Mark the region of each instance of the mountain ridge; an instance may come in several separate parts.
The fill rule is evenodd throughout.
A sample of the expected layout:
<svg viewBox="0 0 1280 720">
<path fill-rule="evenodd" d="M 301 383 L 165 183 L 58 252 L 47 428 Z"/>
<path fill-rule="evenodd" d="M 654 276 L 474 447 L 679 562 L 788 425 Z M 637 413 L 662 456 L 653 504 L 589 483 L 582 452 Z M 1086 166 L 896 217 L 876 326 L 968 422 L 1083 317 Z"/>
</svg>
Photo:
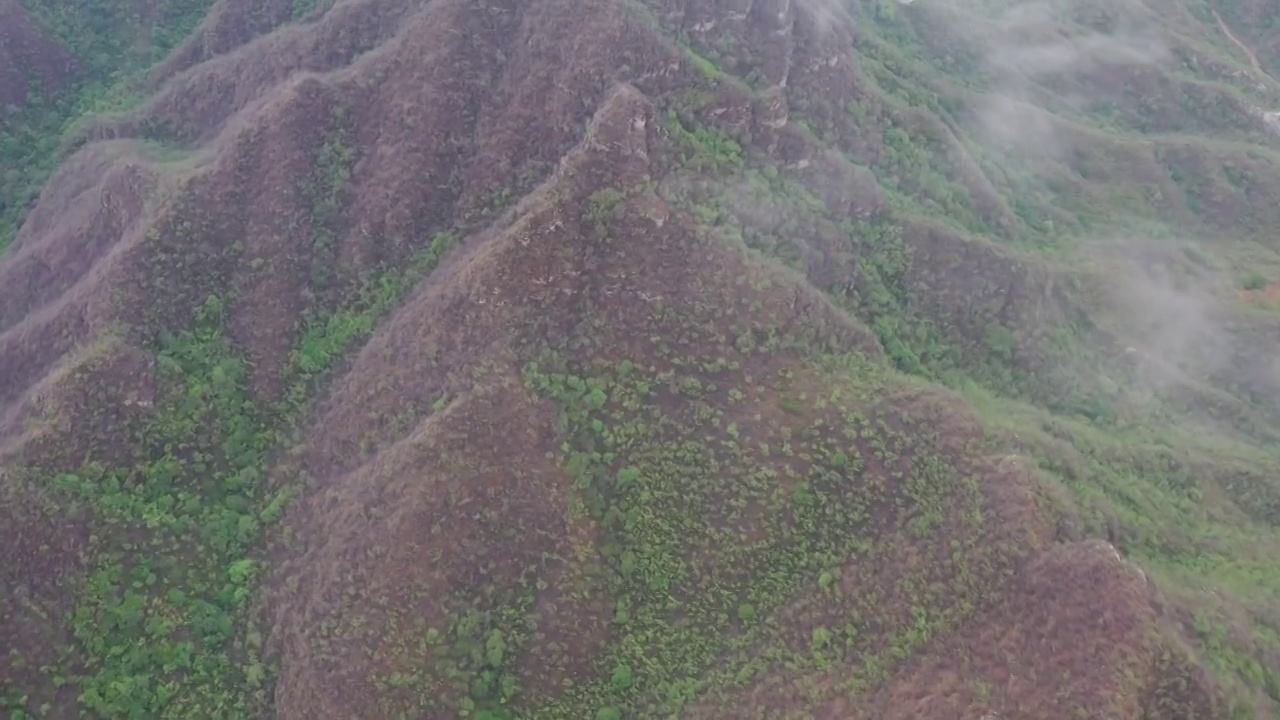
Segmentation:
<svg viewBox="0 0 1280 720">
<path fill-rule="evenodd" d="M 1088 3 L 1029 5 L 1001 16 L 1017 82 L 934 64 L 982 55 L 956 30 L 993 25 L 975 9 L 938 3 L 617 2 L 586 9 L 568 1 L 350 0 L 316 8 L 225 0 L 140 79 L 146 102 L 69 128 L 69 155 L 44 188 L 0 267 L 0 442 L 6 559 L 0 630 L 15 650 L 0 661 L 5 709 L 37 716 L 420 717 L 1273 717 L 1280 703 L 1268 554 L 1277 544 L 1274 522 L 1274 315 L 1238 304 L 1238 268 L 1274 269 L 1262 196 L 1280 180 L 1264 124 L 1248 121 L 1243 90 L 1168 71 L 1166 52 L 1113 51 L 1112 36 L 1054 13 L 1090 13 Z M 1061 89 L 1045 123 L 1002 125 L 992 113 L 1039 100 L 1051 85 Z M 1169 107 L 1208 99 L 1235 117 L 1159 116 Z M 1102 12 L 1102 24 L 1151 22 L 1152 11 L 1134 2 Z M 1175 236 L 1174 224 L 1228 233 L 1213 244 Z M 1117 236 L 1152 229 L 1152 242 L 1099 242 L 1094 231 Z M 1018 36 L 1058 37 L 1041 55 Z"/>
</svg>

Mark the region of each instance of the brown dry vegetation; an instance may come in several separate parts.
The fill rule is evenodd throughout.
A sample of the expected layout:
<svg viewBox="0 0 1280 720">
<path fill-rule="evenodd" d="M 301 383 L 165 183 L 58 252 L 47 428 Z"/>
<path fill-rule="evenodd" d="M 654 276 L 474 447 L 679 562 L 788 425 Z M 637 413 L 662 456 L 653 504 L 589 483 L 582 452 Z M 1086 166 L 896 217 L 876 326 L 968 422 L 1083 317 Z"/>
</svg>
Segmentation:
<svg viewBox="0 0 1280 720">
<path fill-rule="evenodd" d="M 1247 707 L 1268 718 L 1280 704 L 1207 661 L 1195 597 L 1161 590 L 1180 570 L 1143 571 L 1116 546 L 1142 553 L 1176 535 L 1177 519 L 1161 515 L 1148 541 L 1130 506 L 1103 502 L 1107 468 L 1186 472 L 1188 452 L 1143 445 L 1128 455 L 1050 414 L 983 416 L 959 394 L 891 369 L 968 368 L 989 390 L 1070 412 L 1101 374 L 1125 372 L 1133 322 L 1102 313 L 1079 275 L 1032 252 L 1011 179 L 961 137 L 961 118 L 886 92 L 887 74 L 853 63 L 844 47 L 885 41 L 789 2 L 574 2 L 570 0 L 343 0 L 291 22 L 292 3 L 222 0 L 188 41 L 148 76 L 154 95 L 139 111 L 86 124 L 80 146 L 49 181 L 0 268 L 0 629 L 4 708 L 71 718 L 80 705 L 103 717 L 497 717 L 1022 718 L 1227 718 Z M 1145 183 L 1170 221 L 1250 233 L 1280 217 L 1257 198 L 1280 186 L 1270 155 L 1179 140 L 1181 117 L 1149 129 L 1164 136 L 1139 142 L 1060 118 L 1059 145 L 1042 160 L 1053 196 L 1034 215 L 1064 223 L 1124 184 Z M 1203 483 L 1217 523 L 1274 510 L 1263 461 L 1249 454 L 1228 475 L 1209 452 Z M 1191 82 L 1134 72 L 1125 79 L 1089 73 L 1073 91 L 1121 103 L 1118 126 L 1150 121 L 1149 104 L 1184 101 Z M 1257 666 L 1274 648 L 1249 633 L 1278 617 L 1255 577 L 1224 642 Z M 1278 397 L 1264 368 L 1241 390 L 1203 371 L 1191 385 L 1263 427 L 1274 414 L 1245 396 Z M 1092 354 L 1065 357 L 1056 343 L 1072 323 Z M 939 159 L 947 173 L 913 176 L 911 152 Z M 1209 370 L 1228 375 L 1257 361 L 1244 350 Z M 1194 194 L 1169 167 L 1214 186 Z M 1255 333 L 1260 352 L 1280 347 L 1280 334 Z M 718 65 L 686 47 L 723 49 Z M 132 641 L 175 653 L 153 660 Z M 1258 427 L 1237 427 L 1231 437 L 1263 438 Z M 960 91 L 940 73 L 935 96 Z M 1242 143 L 1257 129 L 1223 127 Z M 894 128 L 920 144 L 895 146 Z M 1227 182 L 1226 165 L 1253 184 Z"/>
<path fill-rule="evenodd" d="M 77 69 L 77 61 L 67 49 L 51 39 L 31 22 L 25 9 L 15 0 L 4 0 L 0 5 L 0 109 L 24 104 L 32 87 L 45 94 L 55 92 L 64 80 Z"/>
</svg>

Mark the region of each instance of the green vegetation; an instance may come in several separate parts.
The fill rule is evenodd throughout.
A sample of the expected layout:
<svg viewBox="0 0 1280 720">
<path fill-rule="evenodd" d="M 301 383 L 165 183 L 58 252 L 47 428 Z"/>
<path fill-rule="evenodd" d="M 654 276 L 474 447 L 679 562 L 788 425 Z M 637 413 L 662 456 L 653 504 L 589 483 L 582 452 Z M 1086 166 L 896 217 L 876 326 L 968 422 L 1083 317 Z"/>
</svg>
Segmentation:
<svg viewBox="0 0 1280 720">
<path fill-rule="evenodd" d="M 439 235 L 403 271 L 387 273 L 363 288 L 354 301 L 326 314 L 307 328 L 291 362 L 293 380 L 285 403 L 274 407 L 255 400 L 249 389 L 249 367 L 224 338 L 223 301 L 211 295 L 197 313 L 195 327 L 168 340 L 156 356 L 162 390 L 155 419 L 135 439 L 136 446 L 152 450 L 126 467 L 106 467 L 93 461 L 78 472 L 49 479 L 49 485 L 65 494 L 69 514 L 99 529 L 92 570 L 81 585 L 71 623 L 76 641 L 61 666 L 45 668 L 53 687 L 74 684 L 83 708 L 103 718 L 257 717 L 270 690 L 271 670 L 263 658 L 263 637 L 248 608 L 258 582 L 262 531 L 277 521 L 297 488 L 289 483 L 268 484 L 266 457 L 314 391 L 315 383 L 358 339 L 363 338 L 414 282 L 435 267 L 452 242 L 448 233 Z"/>
<path fill-rule="evenodd" d="M 608 641 L 589 662 L 590 674 L 554 688 L 536 678 L 574 661 L 555 646 L 530 641 L 544 631 L 532 609 L 547 586 L 542 562 L 522 569 L 516 584 L 486 585 L 451 604 L 459 608 L 442 627 L 398 628 L 396 645 L 434 649 L 426 669 L 382 678 L 387 688 L 415 688 L 408 703 L 398 694 L 383 699 L 389 718 L 461 707 L 481 717 L 615 718 L 677 715 L 699 702 L 722 703 L 755 681 L 783 671 L 814 696 L 865 689 L 924 644 L 979 608 L 1016 553 L 982 543 L 989 530 L 978 480 L 941 453 L 932 436 L 913 433 L 915 419 L 878 398 L 918 390 L 865 356 L 826 354 L 783 332 L 772 332 L 760 342 L 720 335 L 734 307 L 689 313 L 674 310 L 655 320 L 654 334 L 698 351 L 695 355 L 664 345 L 648 358 L 576 361 L 549 347 L 539 351 L 523 370 L 526 387 L 559 406 L 557 462 L 573 482 L 567 518 L 599 529 L 598 550 L 571 563 L 559 574 L 557 612 L 573 615 L 608 608 Z M 871 588 L 867 578 L 902 552 L 920 552 L 938 561 L 899 575 L 892 586 Z M 856 667 L 835 686 L 822 687 L 817 675 L 845 661 Z M 813 629 L 798 645 L 790 631 L 797 623 Z M 871 625 L 888 631 L 889 644 L 864 630 Z M 796 351 L 812 357 L 797 364 L 783 360 Z M 775 367 L 762 372 L 745 369 L 762 361 Z M 906 618 L 886 609 L 908 607 Z M 355 629 L 359 619 L 343 617 Z"/>
<path fill-rule="evenodd" d="M 339 130 L 327 138 L 317 154 L 313 176 L 303 186 L 303 193 L 311 205 L 310 215 L 313 231 L 311 284 L 323 292 L 331 281 L 330 272 L 334 264 L 337 238 L 341 228 L 341 213 L 350 185 L 350 172 L 355 159 L 354 151 L 349 142 L 350 129 L 346 121 L 346 110 L 338 106 L 332 114 Z"/>
<path fill-rule="evenodd" d="M 0 123 L 0 206 L 0 255 L 10 245 L 31 202 L 36 198 L 45 181 L 70 150 L 66 141 L 67 133 L 90 114 L 125 111 L 146 99 L 138 86 L 146 70 L 165 57 L 193 31 L 215 0 L 166 0 L 150 5 L 148 18 L 138 17 L 142 9 L 129 0 L 76 0 L 58 3 L 22 2 L 41 30 L 70 50 L 79 64 L 64 86 L 52 96 L 29 95 L 26 103 Z"/>
<path fill-rule="evenodd" d="M 390 269 L 369 280 L 357 290 L 354 300 L 338 309 L 318 313 L 306 327 L 291 360 L 291 371 L 298 381 L 291 389 L 296 402 L 314 392 L 313 382 L 327 372 L 352 344 L 372 331 L 377 321 L 389 311 L 415 283 L 435 267 L 454 242 L 455 233 L 445 232 L 434 235 L 429 244 L 403 269 Z"/>
<path fill-rule="evenodd" d="M 415 523 L 471 522 L 457 546 L 505 560 L 481 565 L 446 542 L 413 545 L 425 568 L 393 597 L 363 597 L 365 578 L 333 573 L 355 612 L 326 620 L 314 639 L 320 664 L 343 659 L 334 639 L 357 646 L 363 663 L 346 678 L 377 690 L 371 703 L 386 717 L 624 719 L 684 716 L 778 693 L 810 708 L 876 689 L 927 651 L 967 668 L 975 653 L 945 641 L 996 603 L 1056 527 L 1059 542 L 1104 537 L 1153 582 L 1169 615 L 1153 623 L 1140 679 L 1119 668 L 1117 685 L 1162 718 L 1192 717 L 1189 683 L 1202 662 L 1234 720 L 1280 713 L 1280 467 L 1275 386 L 1247 360 L 1276 351 L 1272 309 L 1239 304 L 1239 292 L 1265 292 L 1280 263 L 1271 235 L 1279 222 L 1280 159 L 1240 107 L 1258 92 L 1189 62 L 1149 83 L 1075 78 L 1088 102 L 1043 101 L 1057 134 L 1003 145 L 986 137 L 979 92 L 1010 92 L 976 45 L 944 30 L 946 17 L 886 0 L 855 3 L 861 40 L 823 68 L 854 58 L 857 99 L 802 85 L 816 76 L 793 66 L 786 127 L 742 121 L 767 84 L 751 37 L 725 30 L 675 38 L 692 84 L 659 96 L 643 179 L 565 171 L 529 213 L 578 207 L 581 218 L 555 216 L 552 234 L 493 240 L 459 276 L 495 285 L 456 295 L 458 317 L 484 324 L 485 348 L 458 347 L 430 391 L 387 414 L 396 440 L 429 407 L 457 425 L 421 443 L 460 484 L 481 485 L 481 460 L 501 467 L 528 496 L 456 492 Z M 520 194 L 516 184 L 495 189 L 458 166 L 438 187 L 486 187 L 486 196 L 460 198 L 465 225 L 412 238 L 418 250 L 402 264 L 340 266 L 362 137 L 350 107 L 336 106 L 288 193 L 303 205 L 305 310 L 281 323 L 294 342 L 276 361 L 284 391 L 266 398 L 227 311 L 240 275 L 274 270 L 239 260 L 251 238 L 223 238 L 190 196 L 176 200 L 172 228 L 152 227 L 140 292 L 156 302 L 115 341 L 142 346 L 158 368 L 154 406 L 127 439 L 126 457 L 59 458 L 72 472 L 27 468 L 22 478 L 53 494 L 61 518 L 88 527 L 87 574 L 68 579 L 70 644 L 41 669 L 42 688 L 0 687 L 0 708 L 17 718 L 53 716 L 69 685 L 84 716 L 108 718 L 261 717 L 280 671 L 266 639 L 259 587 L 273 569 L 268 547 L 290 500 L 303 490 L 303 473 L 287 460 L 312 407 L 350 354 L 453 247 Z M 136 80 L 196 27 L 208 0 L 163 2 L 144 23 L 126 3 L 81 0 L 57 9 L 31 4 L 34 17 L 85 64 L 58 98 L 33 97 L 0 132 L 0 248 L 8 244 L 39 186 L 67 150 L 66 131 L 89 115 L 139 102 Z M 1215 304 L 1208 362 L 1163 347 L 1154 310 L 1113 308 L 1100 286 L 1178 293 L 1200 279 Z M 549 468 L 540 475 L 486 446 L 455 462 L 448 443 L 482 427 L 501 441 L 526 430 L 509 417 L 554 416 L 547 446 L 518 450 Z M 632 228 L 639 202 L 665 202 L 680 218 Z M 1112 236 L 1150 256 L 1129 266 L 1099 248 Z M 1027 461 L 1027 489 L 1002 476 L 1003 460 Z M 1073 32 L 1114 21 L 1081 12 L 1060 22 Z M 1000 700 L 988 678 L 976 678 L 973 706 Z M 1014 490 L 1028 493 L 1026 519 L 1007 509 Z M 324 0 L 295 0 L 295 19 L 320 11 Z M 552 164 L 513 168 L 527 186 Z M 545 549 L 522 556 L 503 544 L 514 538 Z M 1133 270 L 1150 266 L 1170 276 L 1167 288 Z M 742 261 L 728 278 L 714 260 Z M 1222 51 L 1205 44 L 1203 67 Z"/>
<path fill-rule="evenodd" d="M 1082 421 L 1060 418 L 1023 404 L 994 399 L 987 392 L 972 388 L 966 393 L 991 429 L 1006 436 L 1014 433 L 1042 470 L 1074 496 L 1082 534 L 1108 538 L 1172 594 L 1197 609 L 1194 640 L 1217 675 L 1237 692 L 1232 718 L 1258 717 L 1242 698 L 1261 697 L 1280 700 L 1280 678 L 1259 659 L 1280 652 L 1280 640 L 1267 619 L 1274 611 L 1280 571 L 1276 552 L 1280 545 L 1280 517 L 1274 480 L 1277 461 L 1274 450 L 1261 450 L 1222 438 L 1147 424 L 1122 431 L 1102 432 Z M 1243 510 L 1245 518 L 1233 516 Z"/>
<path fill-rule="evenodd" d="M 434 269 L 453 242 L 454 233 L 439 233 L 403 267 L 382 272 L 358 287 L 349 301 L 315 311 L 289 361 L 289 391 L 279 405 L 255 398 L 250 388 L 251 368 L 225 337 L 224 299 L 210 295 L 196 313 L 193 327 L 166 338 L 156 354 L 159 387 L 155 418 L 130 441 L 145 453 L 124 466 L 108 466 L 92 460 L 78 471 L 42 480 L 61 496 L 68 519 L 94 526 L 96 539 L 90 573 L 79 583 L 70 622 L 76 645 L 63 649 L 61 664 L 41 668 L 53 688 L 74 685 L 82 709 L 102 718 L 257 717 L 270 693 L 273 670 L 264 656 L 263 634 L 249 604 L 260 578 L 264 531 L 278 521 L 297 488 L 290 477 L 268 483 L 266 454 L 279 445 L 318 388 L 318 381 L 384 316 L 416 281 Z M 331 245 L 351 157 L 339 139 L 330 139 L 320 149 L 316 169 L 323 189 L 309 186 L 319 261 L 333 262 L 321 252 Z M 32 696 L 0 696 L 17 719 L 35 711 Z"/>
<path fill-rule="evenodd" d="M 321 11 L 332 5 L 333 0 L 293 0 L 291 8 L 291 15 L 293 19 L 300 19 L 313 13 Z"/>
<path fill-rule="evenodd" d="M 826 253 L 827 262 L 839 265 L 842 286 L 823 288 L 837 295 L 838 302 L 866 320 L 899 369 L 940 379 L 955 367 L 956 350 L 940 337 L 932 322 L 912 309 L 911 290 L 904 279 L 911 265 L 911 250 L 903 241 L 901 226 L 886 217 L 859 220 L 834 217 L 817 197 L 769 165 L 748 164 L 739 145 L 716 129 L 694 124 L 692 131 L 673 115 L 672 134 L 689 151 L 683 160 L 685 167 L 704 173 L 724 172 L 723 180 L 706 180 L 668 195 L 717 232 L 798 270 L 820 249 L 808 246 L 807 239 L 817 235 L 840 239 L 834 254 Z M 763 208 L 771 219 L 768 224 L 751 221 Z"/>
<path fill-rule="evenodd" d="M 263 695 L 266 672 L 260 662 L 261 636 L 250 632 L 245 615 L 259 566 L 250 554 L 261 526 L 279 519 L 286 496 L 265 486 L 263 459 L 276 440 L 247 390 L 247 368 L 221 336 L 222 303 L 212 296 L 203 306 L 194 329 L 174 337 L 157 356 L 163 388 L 156 419 L 138 439 L 138 445 L 156 450 L 130 466 L 108 468 L 94 463 L 78 473 L 59 476 L 53 483 L 86 506 L 103 539 L 71 620 L 80 655 L 56 672 L 55 684 L 74 682 L 84 708 L 98 716 L 126 718 L 211 716 L 248 718 Z"/>
<path fill-rule="evenodd" d="M 1241 283 L 1241 287 L 1247 291 L 1256 291 L 1263 290 L 1269 283 L 1267 277 L 1261 273 L 1255 271 L 1245 276 Z"/>
<path fill-rule="evenodd" d="M 1191 639 L 1232 695 L 1231 717 L 1270 717 L 1263 708 L 1280 707 L 1280 694 L 1266 658 L 1278 657 L 1280 641 L 1272 629 L 1280 618 L 1273 600 L 1280 487 L 1273 481 L 1280 462 L 1271 444 L 1242 444 L 1240 434 L 1263 439 L 1255 411 L 1275 417 L 1250 391 L 1230 387 L 1231 398 L 1199 384 L 1186 391 L 1216 405 L 1210 432 L 1194 399 L 1144 395 L 1098 381 L 1100 372 L 1127 386 L 1142 386 L 1146 378 L 1103 354 L 1094 323 L 1077 316 L 1055 328 L 1030 327 L 1013 316 L 989 316 L 965 329 L 923 299 L 929 293 L 953 293 L 955 283 L 970 313 L 982 315 L 991 277 L 968 278 L 915 257 L 914 226 L 925 224 L 963 244 L 968 233 L 1001 238 L 1003 246 L 1039 250 L 1063 287 L 1077 287 L 1084 254 L 1095 243 L 1076 240 L 1097 233 L 1186 240 L 1188 225 L 1231 238 L 1212 247 L 1189 243 L 1183 252 L 1198 267 L 1249 266 L 1234 253 L 1274 261 L 1274 252 L 1248 243 L 1265 239 L 1251 212 L 1218 216 L 1205 199 L 1226 195 L 1244 204 L 1280 166 L 1266 149 L 1251 145 L 1246 152 L 1207 138 L 1193 150 L 1158 147 L 1155 156 L 1192 213 L 1171 218 L 1159 193 L 1114 193 L 1116 187 L 1063 182 L 1065 175 L 1116 176 L 1144 128 L 1138 120 L 1111 125 L 1109 134 L 1094 136 L 1099 148 L 1114 147 L 1114 158 L 1102 150 L 1081 150 L 1029 175 L 1016 154 L 997 155 L 963 139 L 948 146 L 936 132 L 921 128 L 912 108 L 927 107 L 945 118 L 955 117 L 951 83 L 979 87 L 990 79 L 958 73 L 959 55 L 940 67 L 930 58 L 908 57 L 903 48 L 936 53 L 937 29 L 910 25 L 899 8 L 896 16 L 874 15 L 893 45 L 870 39 L 859 48 L 859 65 L 873 75 L 883 94 L 848 107 L 843 126 L 826 115 L 806 126 L 826 144 L 838 149 L 878 141 L 881 150 L 873 163 L 847 152 L 848 161 L 873 173 L 889 201 L 889 212 L 849 224 L 765 158 L 741 153 L 723 131 L 685 120 L 672 136 L 688 148 L 685 167 L 717 175 L 667 194 L 701 220 L 708 232 L 746 245 L 813 277 L 855 278 L 844 286 L 820 285 L 871 327 L 898 369 L 958 388 L 979 409 L 997 444 L 1031 455 L 1052 486 L 1058 483 L 1083 536 L 1106 537 L 1196 613 L 1199 625 Z M 1017 225 L 998 227 L 979 214 L 955 162 L 969 152 L 1013 210 Z M 1209 102 L 1183 104 L 1182 126 L 1216 128 Z M 1237 286 L 1254 292 L 1267 286 L 1267 273 L 1249 269 Z M 1006 263 L 1001 246 L 972 245 L 997 269 Z M 690 90 L 679 103 L 683 112 L 698 113 L 707 100 Z M 1077 311 L 1099 311 L 1094 298 L 1066 295 Z M 791 118 L 804 123 L 808 101 L 797 97 Z M 1027 358 L 1042 352 L 1052 359 L 1029 367 Z"/>
<path fill-rule="evenodd" d="M 800 612 L 815 620 L 831 610 L 821 598 L 802 608 L 787 605 L 810 588 L 843 594 L 834 583 L 841 569 L 885 554 L 899 531 L 926 538 L 931 527 L 956 512 L 966 515 L 975 534 L 962 544 L 970 551 L 982 527 L 981 501 L 975 485 L 922 443 L 894 429 L 897 422 L 862 403 L 885 388 L 883 373 L 859 358 L 833 358 L 827 370 L 782 370 L 751 385 L 736 359 L 672 357 L 666 370 L 643 370 L 630 362 L 594 363 L 579 375 L 552 356 L 527 367 L 527 383 L 560 403 L 565 414 L 564 463 L 582 494 L 577 511 L 595 520 L 603 532 L 600 562 L 573 592 L 606 595 L 617 607 L 610 644 L 599 656 L 597 677 L 577 684 L 561 698 L 530 703 L 538 717 L 645 717 L 678 714 L 686 704 L 743 684 L 775 667 L 824 669 L 837 659 L 862 657 L 860 671 L 845 679 L 844 691 L 854 691 L 961 616 L 978 602 L 983 590 L 973 556 L 956 552 L 954 566 L 928 569 L 961 576 L 946 603 L 925 591 L 925 577 L 903 576 L 899 583 L 918 620 L 877 653 L 862 626 L 881 617 L 873 592 L 844 597 L 836 625 L 814 627 L 810 643 L 801 646 L 762 618 Z M 776 435 L 758 428 L 748 442 L 734 421 L 737 405 L 759 411 L 772 401 L 784 407 L 793 399 L 797 421 Z M 864 474 L 865 461 L 904 464 L 912 469 L 886 483 Z M 795 387 L 814 372 L 824 393 L 811 396 Z"/>
</svg>

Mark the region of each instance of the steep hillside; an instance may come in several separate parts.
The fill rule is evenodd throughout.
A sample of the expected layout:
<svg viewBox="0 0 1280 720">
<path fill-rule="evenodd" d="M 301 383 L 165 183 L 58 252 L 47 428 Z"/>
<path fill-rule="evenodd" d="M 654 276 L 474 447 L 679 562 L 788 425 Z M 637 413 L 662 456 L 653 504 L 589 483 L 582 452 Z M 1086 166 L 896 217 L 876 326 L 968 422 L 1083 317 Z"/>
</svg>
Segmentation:
<svg viewBox="0 0 1280 720">
<path fill-rule="evenodd" d="M 5 44 L 21 141 L 8 147 L 0 205 L 18 229 L 0 264 L 0 536 L 0 706 L 14 717 L 189 718 L 1109 718 L 1280 718 L 1280 377 L 1277 373 L 1280 159 L 1269 113 L 1280 98 L 1247 8 L 1183 3 L 754 0 L 390 0 L 71 3 L 59 14 L 0 3 L 29 39 Z M 56 103 L 15 90 L 18 76 L 45 78 Z"/>
<path fill-rule="evenodd" d="M 69 132 L 87 116 L 137 105 L 146 95 L 148 70 L 188 36 L 212 4 L 213 0 L 80 0 L 54 3 L 19 0 L 2 0 L 0 7 L 0 169 L 0 252 L 8 247 L 43 185 L 65 152 L 85 139 Z M 198 43 L 187 43 L 184 47 L 197 49 Z M 176 56 L 168 64 L 181 61 Z"/>
</svg>

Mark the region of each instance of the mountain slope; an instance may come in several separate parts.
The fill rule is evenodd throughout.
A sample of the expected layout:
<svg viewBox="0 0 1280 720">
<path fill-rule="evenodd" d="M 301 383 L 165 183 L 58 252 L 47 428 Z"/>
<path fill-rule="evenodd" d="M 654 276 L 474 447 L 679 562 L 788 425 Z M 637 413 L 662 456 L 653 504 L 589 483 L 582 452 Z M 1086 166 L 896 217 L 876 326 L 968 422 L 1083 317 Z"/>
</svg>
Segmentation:
<svg viewBox="0 0 1280 720">
<path fill-rule="evenodd" d="M 80 119 L 63 139 L 65 153 L 0 264 L 0 536 L 7 544 L 0 598 L 0 702 L 17 717 L 558 717 L 1175 718 L 1280 717 L 1280 607 L 1276 599 L 1276 317 L 1268 306 L 1279 165 L 1265 116 L 1275 81 L 1249 78 L 1209 7 L 917 4 L 670 0 L 614 3 L 343 0 L 330 6 L 221 0 L 196 28 L 175 4 L 165 47 L 133 71 L 146 100 L 132 110 Z M 131 38 L 137 17 L 124 15 L 104 38 Z"/>
</svg>

